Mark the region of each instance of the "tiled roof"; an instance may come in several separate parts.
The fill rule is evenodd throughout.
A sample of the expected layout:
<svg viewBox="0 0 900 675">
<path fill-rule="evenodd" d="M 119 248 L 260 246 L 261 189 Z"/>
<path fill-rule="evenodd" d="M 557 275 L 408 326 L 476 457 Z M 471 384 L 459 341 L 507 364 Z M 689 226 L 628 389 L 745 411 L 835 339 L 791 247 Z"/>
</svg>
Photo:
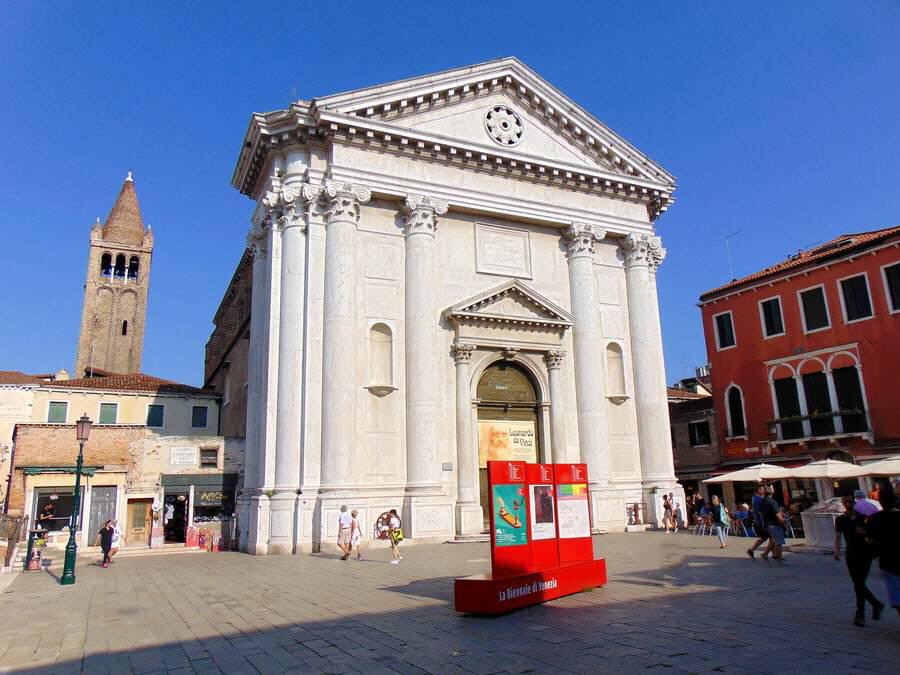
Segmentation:
<svg viewBox="0 0 900 675">
<path fill-rule="evenodd" d="M 818 264 L 834 257 L 844 256 L 856 250 L 863 249 L 895 236 L 900 236 L 900 225 L 868 232 L 842 235 L 805 251 L 801 251 L 785 260 L 760 271 L 703 293 L 700 297 L 701 301 L 707 300 L 722 293 L 769 277 L 778 276 L 783 273 Z"/>
<path fill-rule="evenodd" d="M 42 383 L 43 386 L 55 388 L 61 387 L 68 388 L 158 393 L 163 394 L 185 394 L 215 396 L 214 392 L 140 373 L 114 375 L 106 377 L 94 377 Z"/>
<path fill-rule="evenodd" d="M 667 387 L 667 397 L 670 399 L 685 399 L 683 400 L 695 399 L 708 398 L 708 395 L 695 393 L 688 390 L 675 388 L 671 387 Z"/>
<path fill-rule="evenodd" d="M 124 182 L 117 199 L 108 216 L 103 227 L 103 240 L 134 245 L 143 245 L 145 231 L 133 180 L 129 171 L 129 175 Z"/>
<path fill-rule="evenodd" d="M 14 371 L 0 370 L 0 384 L 11 384 L 15 385 L 26 384 L 43 384 L 45 381 L 36 376 L 27 374 L 19 371 Z"/>
</svg>

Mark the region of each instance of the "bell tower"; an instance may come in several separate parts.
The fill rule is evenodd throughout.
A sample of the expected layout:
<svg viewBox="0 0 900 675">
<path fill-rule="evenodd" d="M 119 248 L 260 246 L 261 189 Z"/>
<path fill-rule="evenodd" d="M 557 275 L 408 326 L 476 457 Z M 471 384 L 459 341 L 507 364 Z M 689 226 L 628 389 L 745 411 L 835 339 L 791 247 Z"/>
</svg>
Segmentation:
<svg viewBox="0 0 900 675">
<path fill-rule="evenodd" d="M 96 370 L 118 373 L 139 373 L 141 362 L 149 287 L 153 237 L 151 230 L 144 227 L 132 175 L 129 171 L 117 199 L 104 224 L 98 218 L 91 230 L 83 309 L 77 355 L 75 377 L 82 377 Z"/>
</svg>

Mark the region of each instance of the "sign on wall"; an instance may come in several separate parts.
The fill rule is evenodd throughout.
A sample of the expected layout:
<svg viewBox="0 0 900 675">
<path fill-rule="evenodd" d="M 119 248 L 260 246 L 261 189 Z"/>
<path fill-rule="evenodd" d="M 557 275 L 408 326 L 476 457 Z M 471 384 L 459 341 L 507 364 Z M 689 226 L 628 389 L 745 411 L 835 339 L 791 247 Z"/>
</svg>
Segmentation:
<svg viewBox="0 0 900 675">
<path fill-rule="evenodd" d="M 192 467 L 198 465 L 198 447 L 171 447 L 169 463 L 172 466 L 183 466 Z"/>
<path fill-rule="evenodd" d="M 537 441 L 536 426 L 533 421 L 492 421 L 480 420 L 478 424 L 479 434 L 479 468 L 486 468 L 488 461 L 512 461 L 535 462 L 537 458 Z"/>
</svg>

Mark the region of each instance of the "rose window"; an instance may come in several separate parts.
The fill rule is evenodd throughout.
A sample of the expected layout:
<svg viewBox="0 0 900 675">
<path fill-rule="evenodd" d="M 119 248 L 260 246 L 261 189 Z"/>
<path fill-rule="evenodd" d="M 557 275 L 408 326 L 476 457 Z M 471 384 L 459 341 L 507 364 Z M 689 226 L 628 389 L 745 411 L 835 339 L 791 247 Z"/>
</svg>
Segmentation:
<svg viewBox="0 0 900 675">
<path fill-rule="evenodd" d="M 523 125 L 521 120 L 515 112 L 506 106 L 494 106 L 486 113 L 485 118 L 486 129 L 493 140 L 504 146 L 514 146 L 520 142 L 523 132 Z"/>
</svg>

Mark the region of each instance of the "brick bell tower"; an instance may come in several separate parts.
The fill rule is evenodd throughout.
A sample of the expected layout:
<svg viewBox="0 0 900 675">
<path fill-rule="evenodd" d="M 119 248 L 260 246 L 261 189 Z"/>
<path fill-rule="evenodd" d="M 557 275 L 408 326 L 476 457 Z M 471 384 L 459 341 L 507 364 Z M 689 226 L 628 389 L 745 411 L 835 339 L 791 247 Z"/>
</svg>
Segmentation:
<svg viewBox="0 0 900 675">
<path fill-rule="evenodd" d="M 117 199 L 104 224 L 98 219 L 91 230 L 88 262 L 76 366 L 75 377 L 82 377 L 96 370 L 118 373 L 134 373 L 140 371 L 149 287 L 153 237 L 151 230 L 144 226 L 131 172 L 129 171 Z"/>
</svg>

